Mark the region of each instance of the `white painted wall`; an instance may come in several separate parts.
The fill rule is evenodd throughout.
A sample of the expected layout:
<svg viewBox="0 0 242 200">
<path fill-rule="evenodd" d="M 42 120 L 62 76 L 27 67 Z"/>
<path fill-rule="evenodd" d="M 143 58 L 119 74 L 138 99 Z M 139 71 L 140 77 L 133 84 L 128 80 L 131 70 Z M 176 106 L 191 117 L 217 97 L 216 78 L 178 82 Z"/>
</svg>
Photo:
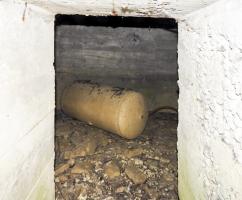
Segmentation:
<svg viewBox="0 0 242 200">
<path fill-rule="evenodd" d="M 46 9 L 53 13 L 70 14 L 95 15 L 108 15 L 131 16 L 142 16 L 163 17 L 167 17 L 178 18 L 182 17 L 187 14 L 199 9 L 203 8 L 213 3 L 218 0 L 131 0 L 69 0 L 50 0 L 46 1 L 40 0 L 21 0 L 30 4 L 36 5 Z"/>
<path fill-rule="evenodd" d="M 49 199 L 54 199 L 54 176 L 53 172 L 54 154 L 54 71 L 53 65 L 54 55 L 54 32 L 53 15 L 49 15 L 47 12 L 32 6 L 26 8 L 25 4 L 9 1 L 0 1 L 0 11 L 1 15 L 0 32 L 0 121 L 0 200 Z"/>
<path fill-rule="evenodd" d="M 223 0 L 211 6 L 196 12 L 188 16 L 179 23 L 179 82 L 180 91 L 179 104 L 178 152 L 179 156 L 179 192 L 181 200 L 206 199 L 232 199 L 237 200 L 242 199 L 242 28 L 240 24 L 242 17 L 242 1 L 238 0 L 229 1 Z"/>
</svg>

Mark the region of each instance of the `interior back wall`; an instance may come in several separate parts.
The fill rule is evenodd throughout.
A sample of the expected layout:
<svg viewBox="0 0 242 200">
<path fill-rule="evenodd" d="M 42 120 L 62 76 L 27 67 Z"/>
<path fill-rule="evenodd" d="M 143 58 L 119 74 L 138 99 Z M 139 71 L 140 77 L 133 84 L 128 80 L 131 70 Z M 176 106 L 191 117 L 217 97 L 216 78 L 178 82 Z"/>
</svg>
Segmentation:
<svg viewBox="0 0 242 200">
<path fill-rule="evenodd" d="M 56 67 L 56 99 L 57 109 L 59 109 L 60 97 L 64 88 L 71 84 L 75 80 L 90 80 L 115 86 L 131 88 L 141 92 L 145 95 L 148 101 L 149 108 L 152 109 L 158 106 L 168 105 L 177 107 L 177 34 L 168 30 L 155 28 L 134 28 L 124 27 L 114 28 L 110 27 L 61 25 L 56 27 L 56 39 L 55 43 L 56 53 L 55 63 Z"/>
</svg>

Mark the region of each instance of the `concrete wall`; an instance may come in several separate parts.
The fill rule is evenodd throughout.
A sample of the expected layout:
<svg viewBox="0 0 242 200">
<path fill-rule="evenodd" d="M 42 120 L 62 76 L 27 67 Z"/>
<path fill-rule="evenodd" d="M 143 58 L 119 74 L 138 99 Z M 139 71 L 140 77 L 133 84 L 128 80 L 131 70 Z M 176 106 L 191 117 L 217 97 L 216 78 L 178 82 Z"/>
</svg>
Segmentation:
<svg viewBox="0 0 242 200">
<path fill-rule="evenodd" d="M 181 18 L 187 14 L 199 9 L 203 8 L 218 0 L 131 0 L 133 1 L 127 0 L 90 0 L 50 0 L 46 1 L 40 0 L 22 0 L 41 7 L 47 9 L 53 13 L 70 14 L 74 14 L 104 16 L 108 15 L 129 16 L 138 16 L 165 17 L 169 17 L 178 19 Z"/>
<path fill-rule="evenodd" d="M 191 14 L 183 19 L 179 15 L 179 85 L 180 89 L 179 106 L 178 146 L 179 166 L 179 192 L 181 200 L 206 199 L 242 199 L 241 187 L 242 183 L 242 84 L 242 54 L 242 30 L 239 23 L 242 16 L 242 2 L 238 0 L 223 0 L 208 7 Z M 1 71 L 0 78 L 0 119 L 1 123 L 0 130 L 0 198 L 4 200 L 27 199 L 54 199 L 53 162 L 54 149 L 53 144 L 54 123 L 53 119 L 54 99 L 53 40 L 53 18 L 46 13 L 31 6 L 26 8 L 25 4 L 18 1 L 0 1 L 1 22 L 0 27 L 0 67 Z M 47 7 L 52 7 L 56 14 L 59 8 L 56 0 L 54 4 L 48 4 Z M 71 12 L 74 7 L 70 7 L 66 0 L 60 9 L 67 7 Z M 136 6 L 142 9 L 143 1 L 136 1 Z M 36 5 L 43 5 L 44 1 L 35 0 Z M 158 9 L 154 6 L 159 15 L 163 9 Z M 108 6 L 112 9 L 112 4 L 105 1 Z M 85 9 L 84 5 L 79 6 Z"/>
<path fill-rule="evenodd" d="M 242 2 L 238 0 L 231 1 L 221 1 L 205 9 L 196 12 L 186 17 L 179 25 L 179 86 L 180 90 L 179 101 L 178 153 L 179 157 L 179 189 L 180 199 L 184 200 L 203 199 L 231 199 L 235 200 L 242 199 L 242 104 L 242 28 L 239 24 L 242 18 Z"/>
<path fill-rule="evenodd" d="M 55 62 L 56 66 L 57 77 L 56 81 L 57 87 L 57 109 L 59 106 L 59 99 L 64 88 L 77 79 L 86 80 L 91 80 L 115 86 L 131 88 L 141 92 L 146 96 L 151 109 L 159 106 L 166 105 L 177 106 L 177 34 L 165 29 L 133 28 L 122 27 L 118 28 L 105 27 L 75 26 L 62 25 L 57 27 L 56 34 L 56 58 Z"/>
<path fill-rule="evenodd" d="M 1 15 L 0 32 L 0 68 L 1 72 L 0 77 L 0 136 L 0 200 L 49 199 L 54 200 L 54 172 L 53 168 L 54 164 L 54 70 L 53 64 L 54 56 L 54 30 L 53 17 L 46 12 L 37 8 L 20 3 L 9 1 L 0 1 L 0 11 Z"/>
</svg>

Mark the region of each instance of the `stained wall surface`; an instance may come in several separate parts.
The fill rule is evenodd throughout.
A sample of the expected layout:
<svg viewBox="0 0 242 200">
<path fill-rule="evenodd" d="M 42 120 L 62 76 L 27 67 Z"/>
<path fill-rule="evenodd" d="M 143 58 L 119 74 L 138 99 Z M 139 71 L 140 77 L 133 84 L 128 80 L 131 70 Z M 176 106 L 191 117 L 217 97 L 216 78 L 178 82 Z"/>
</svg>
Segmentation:
<svg viewBox="0 0 242 200">
<path fill-rule="evenodd" d="M 178 19 L 182 18 L 186 15 L 200 9 L 201 9 L 219 0 L 194 0 L 196 1 L 188 0 L 131 0 L 101 0 L 66 0 L 62 1 L 58 0 L 50 0 L 46 1 L 40 0 L 20 0 L 43 8 L 55 14 L 74 14 L 102 16 L 112 15 L 115 16 L 134 16 L 157 17 L 169 17 Z"/>
<path fill-rule="evenodd" d="M 37 199 L 54 200 L 54 195 L 54 136 L 54 69 L 53 65 L 54 55 L 54 18 L 44 11 L 34 7 L 28 7 L 23 3 L 15 3 L 7 1 L 0 1 L 0 11 L 1 15 L 0 32 L 0 68 L 1 72 L 0 77 L 0 145 L 0 200 L 12 200 Z"/>
<path fill-rule="evenodd" d="M 179 24 L 179 86 L 180 90 L 179 101 L 178 151 L 179 161 L 179 192 L 181 200 L 198 199 L 242 199 L 242 192 L 241 188 L 242 182 L 242 97 L 242 28 L 238 23 L 242 17 L 242 2 L 238 0 L 232 1 L 221 1 L 205 9 L 196 12 L 189 16 Z"/>
</svg>

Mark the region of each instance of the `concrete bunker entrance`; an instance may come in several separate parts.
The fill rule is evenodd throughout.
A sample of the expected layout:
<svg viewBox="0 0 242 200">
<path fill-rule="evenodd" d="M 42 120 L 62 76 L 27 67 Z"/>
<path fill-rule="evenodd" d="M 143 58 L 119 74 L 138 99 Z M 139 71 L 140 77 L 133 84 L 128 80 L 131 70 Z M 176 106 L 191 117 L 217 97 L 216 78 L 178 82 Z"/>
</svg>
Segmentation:
<svg viewBox="0 0 242 200">
<path fill-rule="evenodd" d="M 55 171 L 56 199 L 108 199 L 178 199 L 177 184 L 177 107 L 178 90 L 177 81 L 177 25 L 174 19 L 158 18 L 128 17 L 118 17 L 114 16 L 102 17 L 71 15 L 57 15 L 55 23 L 55 55 L 56 89 L 55 146 Z M 148 119 L 142 134 L 131 140 L 123 138 L 95 125 L 88 121 L 79 120 L 68 112 L 63 111 L 63 97 L 67 89 L 78 83 L 85 83 L 97 85 L 102 88 L 108 86 L 115 89 L 125 88 L 140 93 L 146 101 L 148 113 Z M 85 107 L 96 115 L 97 111 L 91 107 Z M 103 123 L 108 123 L 110 118 L 106 117 Z M 113 115 L 107 111 L 104 116 Z M 97 107 L 102 106 L 102 102 Z"/>
<path fill-rule="evenodd" d="M 242 141 L 242 112 L 241 89 L 242 62 L 241 57 L 242 42 L 241 38 L 242 30 L 235 19 L 241 19 L 242 6 L 240 1 L 224 1 L 204 0 L 194 1 L 182 0 L 165 2 L 161 1 L 114 1 L 115 5 L 110 1 L 85 1 L 69 0 L 61 1 L 53 0 L 47 1 L 33 0 L 23 1 L 0 1 L 1 18 L 0 29 L 1 52 L 0 56 L 2 73 L 1 74 L 1 143 L 1 184 L 0 199 L 54 199 L 54 176 L 53 172 L 54 158 L 54 72 L 53 66 L 54 56 L 54 17 L 57 13 L 66 14 L 73 13 L 87 15 L 110 15 L 114 14 L 130 16 L 174 17 L 179 23 L 179 40 L 178 44 L 179 58 L 179 121 L 178 131 L 179 183 L 179 199 L 242 199 L 242 192 L 240 187 L 242 183 L 242 151 L 241 147 Z M 106 183 L 114 183 L 105 176 L 100 176 L 99 172 L 103 174 L 105 165 L 109 163 L 109 159 L 104 160 L 99 166 L 91 162 L 91 172 L 100 179 L 88 176 L 83 171 L 78 178 L 71 179 L 70 170 L 77 165 L 72 162 L 64 171 L 70 174 L 56 179 L 57 187 L 71 185 L 64 180 L 73 180 L 78 184 L 73 186 L 75 192 L 79 186 L 80 194 L 89 196 L 92 190 L 85 192 L 89 186 L 93 187 L 94 194 L 106 189 L 96 188 L 94 182 L 100 180 Z M 157 190 L 152 186 L 150 176 L 151 172 L 141 167 L 148 167 L 145 160 L 139 159 L 148 152 L 124 160 L 120 152 L 117 161 L 121 176 L 129 178 L 125 171 L 128 161 L 133 161 L 135 166 L 144 172 L 148 177 L 144 184 L 134 184 L 132 180 L 126 184 L 111 184 L 110 188 L 119 195 L 125 196 L 131 190 L 134 194 L 139 192 Z M 155 144 L 156 138 L 146 143 L 150 149 L 159 149 Z M 120 146 L 130 144 L 135 140 L 125 140 Z M 64 134 L 58 138 L 61 142 L 69 138 Z M 101 144 L 93 152 L 97 156 Z M 104 152 L 115 153 L 112 148 Z M 144 59 L 140 66 L 144 65 L 148 59 Z M 55 127 L 61 130 L 66 128 L 58 128 L 62 121 Z M 69 146 L 60 142 L 59 146 Z M 125 73 L 128 68 L 121 68 Z M 91 55 L 92 51 L 88 51 L 87 55 Z M 89 58 L 84 62 L 93 60 Z M 61 163 L 56 163 L 56 168 Z M 115 61 L 114 56 L 110 60 Z M 142 133 L 140 138 L 146 135 Z"/>
</svg>

